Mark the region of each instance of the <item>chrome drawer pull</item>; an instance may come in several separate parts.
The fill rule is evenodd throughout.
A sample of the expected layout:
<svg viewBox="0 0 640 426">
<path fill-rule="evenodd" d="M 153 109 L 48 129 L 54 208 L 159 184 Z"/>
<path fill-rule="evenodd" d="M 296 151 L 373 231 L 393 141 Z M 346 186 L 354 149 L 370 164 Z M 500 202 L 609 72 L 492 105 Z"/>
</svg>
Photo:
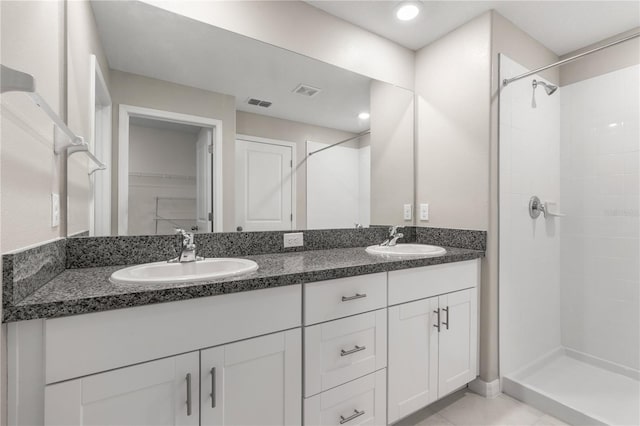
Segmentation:
<svg viewBox="0 0 640 426">
<path fill-rule="evenodd" d="M 211 408 L 215 408 L 216 406 L 216 394 L 215 390 L 216 378 L 216 369 L 214 366 L 210 371 L 212 377 L 211 378 L 211 393 L 210 395 L 212 400 L 211 407 Z"/>
<path fill-rule="evenodd" d="M 366 349 L 366 346 L 361 346 L 355 345 L 355 347 L 353 349 L 346 351 L 343 349 L 341 349 L 341 356 L 346 356 L 357 352 L 362 351 Z"/>
<path fill-rule="evenodd" d="M 435 310 L 433 312 L 437 314 L 437 317 L 436 324 L 432 325 L 436 328 L 437 328 L 438 332 L 440 332 L 440 309 Z"/>
<path fill-rule="evenodd" d="M 365 411 L 359 411 L 356 409 L 354 409 L 354 414 L 353 414 L 350 416 L 345 418 L 345 417 L 341 415 L 340 418 L 341 419 L 339 423 L 342 424 L 346 423 L 356 418 L 365 414 Z"/>
<path fill-rule="evenodd" d="M 446 312 L 446 322 L 442 321 L 444 322 L 441 323 L 445 325 L 447 330 L 449 329 L 449 306 L 446 306 L 448 307 L 441 309 Z"/>
<path fill-rule="evenodd" d="M 355 295 L 346 297 L 344 296 L 342 296 L 342 302 L 344 302 L 358 299 L 367 297 L 367 294 L 363 293 L 362 294 L 356 293 Z"/>
<path fill-rule="evenodd" d="M 187 416 L 191 416 L 192 412 L 192 404 L 191 383 L 191 373 L 186 374 L 187 395 L 187 402 L 186 400 L 187 408 Z"/>
</svg>

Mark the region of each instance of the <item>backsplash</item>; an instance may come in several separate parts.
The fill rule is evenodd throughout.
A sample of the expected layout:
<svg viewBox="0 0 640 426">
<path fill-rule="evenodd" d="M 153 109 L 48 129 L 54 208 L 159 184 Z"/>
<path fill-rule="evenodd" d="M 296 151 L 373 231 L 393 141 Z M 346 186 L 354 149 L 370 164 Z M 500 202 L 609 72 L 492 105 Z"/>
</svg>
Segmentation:
<svg viewBox="0 0 640 426">
<path fill-rule="evenodd" d="M 31 294 L 66 269 L 66 239 L 59 239 L 39 246 L 3 255 L 2 266 L 3 300 L 7 303 L 16 303 Z"/>
<path fill-rule="evenodd" d="M 240 232 L 195 234 L 195 241 L 198 256 L 206 257 L 229 257 L 339 248 L 360 247 L 380 243 L 385 239 L 388 233 L 388 227 L 370 227 L 372 228 L 292 231 Z M 165 260 L 178 256 L 180 248 L 180 237 L 176 235 L 163 235 L 159 236 L 129 236 L 82 238 L 69 239 L 67 247 L 67 269 L 116 265 L 128 265 Z M 290 232 L 304 232 L 304 247 L 284 248 L 283 235 Z M 400 242 L 415 242 L 415 230 L 411 227 L 402 230 L 406 237 Z"/>
<path fill-rule="evenodd" d="M 414 239 L 415 243 L 461 248 L 486 251 L 487 232 L 483 231 L 459 229 L 418 227 L 413 228 L 415 234 Z"/>
</svg>

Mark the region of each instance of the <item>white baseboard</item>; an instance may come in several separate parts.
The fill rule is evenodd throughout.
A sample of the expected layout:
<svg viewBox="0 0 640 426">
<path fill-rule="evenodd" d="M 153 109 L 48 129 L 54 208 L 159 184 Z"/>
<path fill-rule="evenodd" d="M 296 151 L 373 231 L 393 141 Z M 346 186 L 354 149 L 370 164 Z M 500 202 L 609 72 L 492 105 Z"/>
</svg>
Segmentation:
<svg viewBox="0 0 640 426">
<path fill-rule="evenodd" d="M 484 381 L 477 377 L 476 379 L 469 383 L 468 386 L 471 391 L 487 398 L 494 398 L 498 396 L 501 392 L 500 385 L 500 380 L 496 379 L 490 382 Z"/>
</svg>

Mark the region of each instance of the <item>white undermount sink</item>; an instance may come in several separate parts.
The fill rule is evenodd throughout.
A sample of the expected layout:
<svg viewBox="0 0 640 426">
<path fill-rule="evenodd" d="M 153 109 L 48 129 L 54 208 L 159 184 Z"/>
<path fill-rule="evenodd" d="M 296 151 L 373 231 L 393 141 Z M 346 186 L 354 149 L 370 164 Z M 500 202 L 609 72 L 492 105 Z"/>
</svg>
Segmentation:
<svg viewBox="0 0 640 426">
<path fill-rule="evenodd" d="M 114 272 L 109 279 L 114 283 L 125 284 L 168 283 L 196 282 L 250 273 L 258 269 L 257 263 L 251 260 L 235 258 L 209 258 L 195 262 L 171 263 L 165 261 L 138 265 L 125 268 Z"/>
<path fill-rule="evenodd" d="M 393 246 L 386 246 L 374 245 L 366 248 L 367 253 L 392 257 L 429 257 L 442 255 L 446 253 L 446 249 L 438 246 L 419 244 L 397 244 Z"/>
</svg>

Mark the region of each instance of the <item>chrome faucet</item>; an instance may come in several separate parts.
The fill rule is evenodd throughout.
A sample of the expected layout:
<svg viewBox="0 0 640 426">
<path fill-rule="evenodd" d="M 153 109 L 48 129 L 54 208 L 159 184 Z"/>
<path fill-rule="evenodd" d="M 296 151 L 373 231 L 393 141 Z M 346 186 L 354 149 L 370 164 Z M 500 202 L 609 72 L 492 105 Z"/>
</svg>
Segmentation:
<svg viewBox="0 0 640 426">
<path fill-rule="evenodd" d="M 177 257 L 168 261 L 168 262 L 173 263 L 181 262 L 179 263 L 194 262 L 199 260 L 203 260 L 203 258 L 196 255 L 196 246 L 194 242 L 194 235 L 192 232 L 188 232 L 182 229 L 176 229 L 176 234 L 180 234 L 182 237 L 182 249 L 180 255 Z"/>
<path fill-rule="evenodd" d="M 391 226 L 389 229 L 389 235 L 387 239 L 381 243 L 380 242 L 380 246 L 387 246 L 391 247 L 396 245 L 397 244 L 397 240 L 403 237 L 403 233 L 398 232 L 398 230 L 403 228 L 400 226 Z"/>
</svg>

